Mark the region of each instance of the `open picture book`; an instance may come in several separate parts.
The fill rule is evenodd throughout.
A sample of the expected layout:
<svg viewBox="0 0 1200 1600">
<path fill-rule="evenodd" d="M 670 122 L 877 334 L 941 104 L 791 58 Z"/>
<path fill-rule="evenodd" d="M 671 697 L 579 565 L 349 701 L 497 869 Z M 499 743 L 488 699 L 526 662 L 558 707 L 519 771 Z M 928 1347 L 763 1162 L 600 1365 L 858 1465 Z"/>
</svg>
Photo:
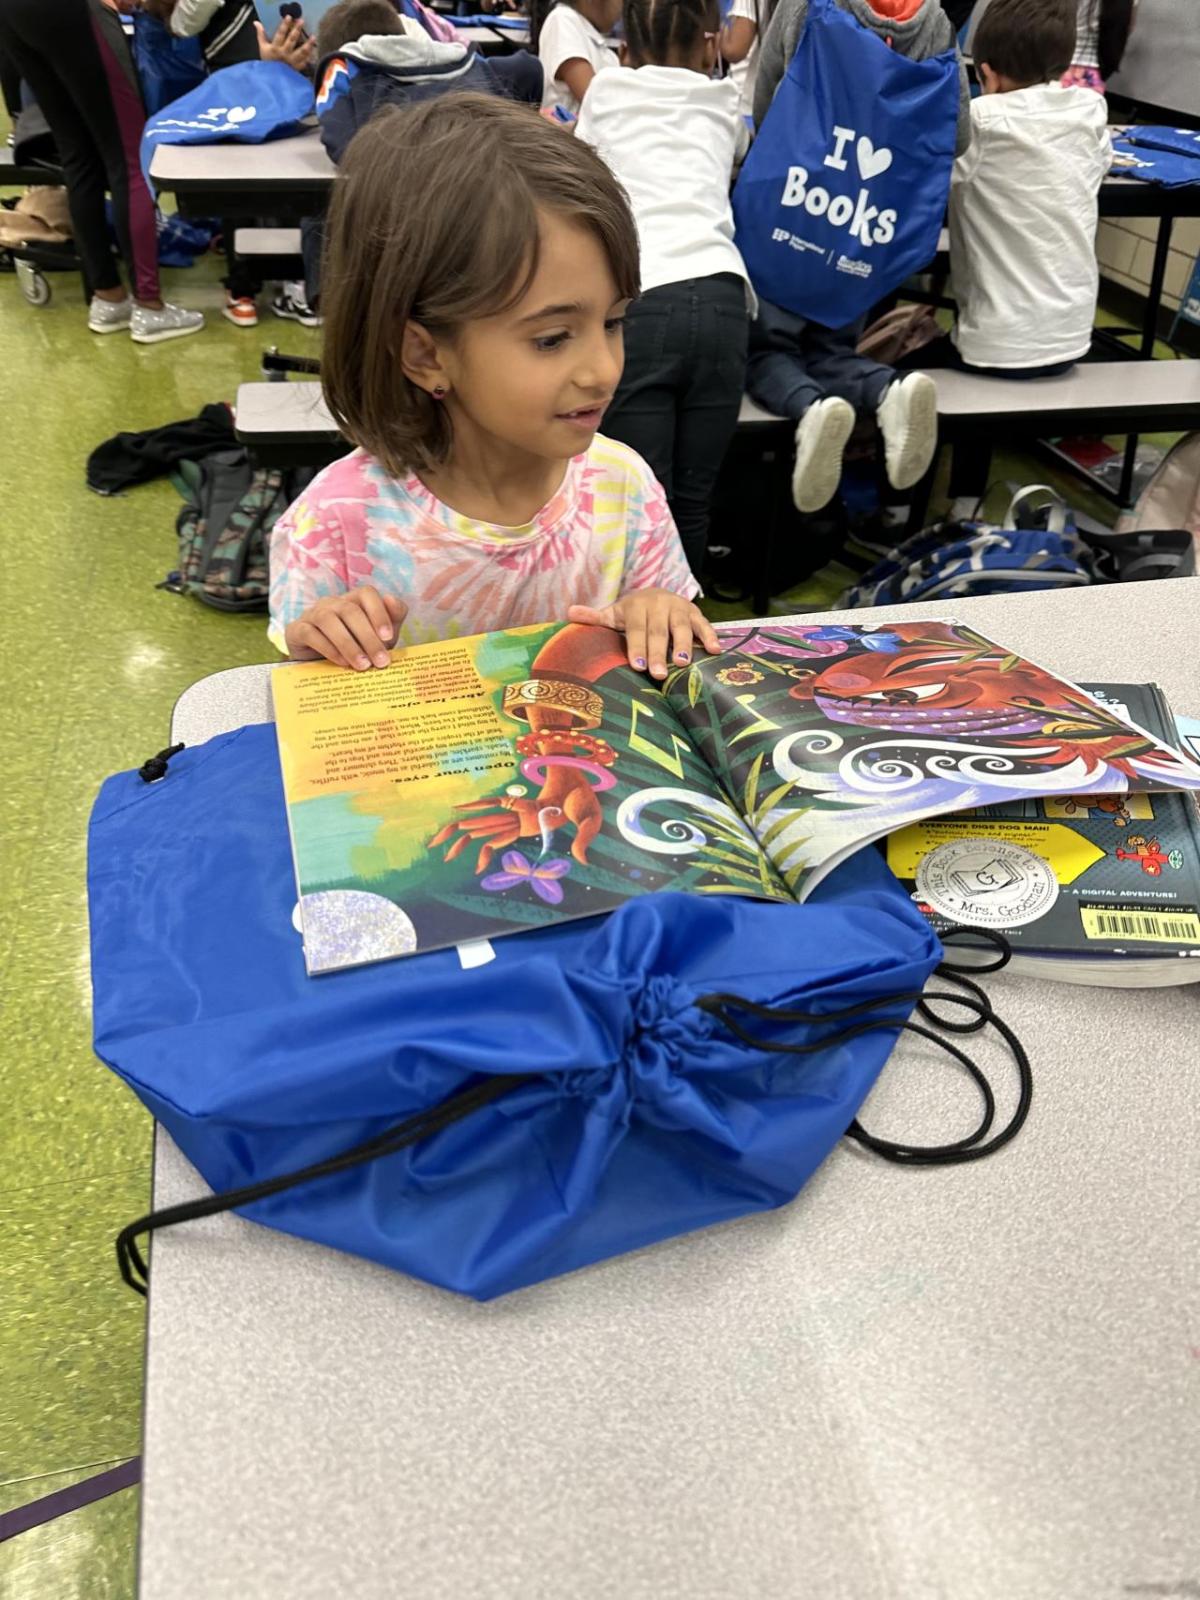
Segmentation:
<svg viewBox="0 0 1200 1600">
<path fill-rule="evenodd" d="M 310 974 L 475 941 L 608 911 L 632 896 L 665 889 L 800 901 L 850 853 L 914 823 L 962 810 L 1049 797 L 1110 796 L 1200 788 L 1200 764 L 1063 679 L 957 623 L 909 621 L 884 626 L 746 625 L 721 629 L 723 652 L 672 670 L 661 686 L 627 666 L 622 636 L 602 629 L 550 624 L 407 648 L 384 670 L 356 673 L 321 662 L 276 667 L 272 687 L 307 966 Z M 977 900 L 1036 916 L 1055 887 L 1017 850 L 1003 859 L 955 838 L 923 860 L 919 897 L 946 910 Z"/>
</svg>

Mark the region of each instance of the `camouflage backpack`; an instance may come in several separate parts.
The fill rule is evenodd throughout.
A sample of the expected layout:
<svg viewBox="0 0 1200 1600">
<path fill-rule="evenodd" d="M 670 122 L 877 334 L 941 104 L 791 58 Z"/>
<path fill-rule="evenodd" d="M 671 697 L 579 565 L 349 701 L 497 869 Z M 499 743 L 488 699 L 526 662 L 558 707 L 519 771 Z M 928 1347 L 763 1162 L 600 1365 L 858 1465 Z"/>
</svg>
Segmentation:
<svg viewBox="0 0 1200 1600">
<path fill-rule="evenodd" d="M 242 448 L 213 452 L 199 462 L 183 462 L 172 478 L 186 499 L 175 524 L 179 542 L 179 566 L 159 587 L 190 595 L 218 609 L 230 611 L 261 611 L 267 609 L 269 537 L 275 522 L 296 492 L 287 473 L 253 467 Z"/>
</svg>

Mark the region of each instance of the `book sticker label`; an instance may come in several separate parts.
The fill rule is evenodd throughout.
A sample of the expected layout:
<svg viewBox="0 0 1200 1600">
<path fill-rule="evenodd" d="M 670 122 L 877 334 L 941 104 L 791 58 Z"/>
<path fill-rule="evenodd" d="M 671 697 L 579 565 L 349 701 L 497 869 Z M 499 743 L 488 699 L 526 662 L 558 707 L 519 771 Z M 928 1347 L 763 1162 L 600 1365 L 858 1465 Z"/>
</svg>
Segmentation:
<svg viewBox="0 0 1200 1600">
<path fill-rule="evenodd" d="M 938 846 L 922 859 L 916 870 L 916 897 L 947 918 L 964 925 L 1001 929 L 1020 926 L 1037 920 L 1054 905 L 1059 893 L 1059 883 L 1049 863 L 1029 849 L 992 838 L 969 838 L 950 841 Z"/>
</svg>

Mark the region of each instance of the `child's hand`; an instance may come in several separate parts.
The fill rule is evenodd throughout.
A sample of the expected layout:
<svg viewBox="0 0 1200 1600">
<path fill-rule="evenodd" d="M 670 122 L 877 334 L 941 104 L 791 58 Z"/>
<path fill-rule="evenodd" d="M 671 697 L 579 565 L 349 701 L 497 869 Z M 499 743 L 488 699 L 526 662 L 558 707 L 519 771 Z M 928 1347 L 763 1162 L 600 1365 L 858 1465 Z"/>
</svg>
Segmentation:
<svg viewBox="0 0 1200 1600">
<path fill-rule="evenodd" d="M 390 664 L 389 648 L 395 643 L 399 626 L 408 612 L 406 604 L 393 596 L 381 594 L 372 587 L 366 586 L 345 593 L 321 599 L 285 628 L 284 636 L 290 658 L 302 660 L 323 658 L 335 664 L 361 671 L 374 666 L 384 668 Z"/>
<path fill-rule="evenodd" d="M 661 589 L 646 589 L 625 595 L 613 605 L 598 609 L 577 605 L 568 608 L 568 621 L 577 624 L 608 627 L 625 633 L 628 658 L 631 666 L 659 680 L 668 674 L 668 652 L 671 665 L 682 666 L 691 661 L 694 637 L 709 653 L 719 653 L 721 646 L 716 632 L 697 607 L 682 597 Z"/>
<path fill-rule="evenodd" d="M 284 16 L 270 41 L 260 21 L 254 24 L 257 36 L 261 60 L 279 61 L 302 74 L 307 74 L 313 67 L 316 47 L 315 40 L 306 33 L 301 19 Z"/>
</svg>

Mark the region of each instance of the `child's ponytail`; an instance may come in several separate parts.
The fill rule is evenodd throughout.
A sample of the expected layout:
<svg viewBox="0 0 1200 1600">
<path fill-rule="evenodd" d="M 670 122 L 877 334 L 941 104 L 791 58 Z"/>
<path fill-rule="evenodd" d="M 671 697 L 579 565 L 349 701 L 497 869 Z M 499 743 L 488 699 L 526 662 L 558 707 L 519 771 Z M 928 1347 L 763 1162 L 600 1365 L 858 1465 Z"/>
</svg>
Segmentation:
<svg viewBox="0 0 1200 1600">
<path fill-rule="evenodd" d="M 634 65 L 664 64 L 692 52 L 706 33 L 715 33 L 720 27 L 720 14 L 717 0 L 623 0 L 623 25 L 628 54 Z"/>
</svg>

